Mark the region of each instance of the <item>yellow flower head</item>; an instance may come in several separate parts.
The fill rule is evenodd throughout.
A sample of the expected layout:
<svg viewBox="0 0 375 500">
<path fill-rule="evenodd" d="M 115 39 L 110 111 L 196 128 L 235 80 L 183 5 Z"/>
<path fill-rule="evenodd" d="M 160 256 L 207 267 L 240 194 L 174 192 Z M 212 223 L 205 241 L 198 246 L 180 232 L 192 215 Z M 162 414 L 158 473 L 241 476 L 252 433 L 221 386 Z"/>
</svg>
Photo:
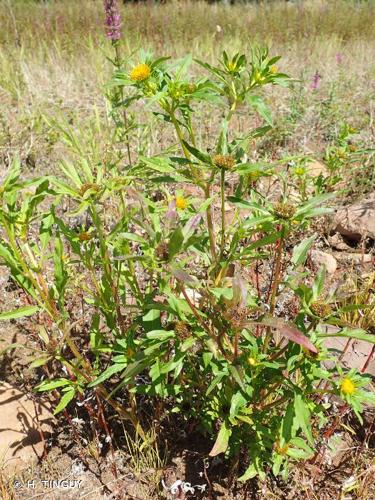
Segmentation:
<svg viewBox="0 0 375 500">
<path fill-rule="evenodd" d="M 259 71 L 256 71 L 253 78 L 256 83 L 263 83 L 265 81 L 265 77 L 263 76 L 262 75 Z"/>
<path fill-rule="evenodd" d="M 250 366 L 255 366 L 257 364 L 256 360 L 252 357 L 248 357 L 248 362 Z"/>
<path fill-rule="evenodd" d="M 248 175 L 251 182 L 256 182 L 261 176 L 261 172 L 259 171 L 252 171 L 254 172 L 250 172 Z"/>
<path fill-rule="evenodd" d="M 175 202 L 176 204 L 176 208 L 178 209 L 182 209 L 182 210 L 186 208 L 188 204 L 188 201 L 184 198 L 180 196 L 176 196 Z"/>
<path fill-rule="evenodd" d="M 277 73 L 278 69 L 276 65 L 272 65 L 270 69 L 270 72 L 273 74 Z"/>
<path fill-rule="evenodd" d="M 130 79 L 137 82 L 141 82 L 149 78 L 151 74 L 151 68 L 149 65 L 145 64 L 139 64 L 132 69 L 130 73 Z"/>
<path fill-rule="evenodd" d="M 296 167 L 294 170 L 294 174 L 298 176 L 303 176 L 306 172 L 305 168 L 303 167 Z"/>
<path fill-rule="evenodd" d="M 282 447 L 281 448 L 279 443 L 277 443 L 276 446 L 276 452 L 281 455 L 285 456 L 287 453 L 289 449 L 289 444 L 286 444 Z"/>
<path fill-rule="evenodd" d="M 346 377 L 341 381 L 340 388 L 341 392 L 346 395 L 351 395 L 356 391 L 356 387 L 352 380 L 350 378 Z"/>
</svg>

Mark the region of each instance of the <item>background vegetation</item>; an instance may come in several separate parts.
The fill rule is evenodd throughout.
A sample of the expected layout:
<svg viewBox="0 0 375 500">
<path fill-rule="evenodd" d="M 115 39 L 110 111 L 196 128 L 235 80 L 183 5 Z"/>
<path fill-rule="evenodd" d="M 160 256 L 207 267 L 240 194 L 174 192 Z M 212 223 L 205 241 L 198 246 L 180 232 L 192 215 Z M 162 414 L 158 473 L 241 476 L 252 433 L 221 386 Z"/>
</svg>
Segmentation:
<svg viewBox="0 0 375 500">
<path fill-rule="evenodd" d="M 224 48 L 235 52 L 257 42 L 269 45 L 271 53 L 283 54 L 282 70 L 298 79 L 293 94 L 276 87 L 269 92 L 276 124 L 267 144 L 267 155 L 277 155 L 281 148 L 286 151 L 315 153 L 321 157 L 326 146 L 335 140 L 343 122 L 348 122 L 360 132 L 366 142 L 370 144 L 374 129 L 374 105 L 375 57 L 373 21 L 375 14 L 375 2 L 331 1 L 314 0 L 303 2 L 265 2 L 258 4 L 227 6 L 202 2 L 169 2 L 165 5 L 142 3 L 134 5 L 121 5 L 123 37 L 129 53 L 141 46 L 151 49 L 157 55 L 168 53 L 173 56 L 180 56 L 188 50 L 195 56 L 213 63 Z M 55 138 L 40 118 L 42 113 L 61 111 L 80 121 L 96 112 L 101 116 L 102 128 L 106 118 L 106 104 L 101 91 L 110 71 L 110 64 L 105 57 L 111 53 L 103 35 L 103 13 L 101 1 L 83 0 L 64 0 L 41 2 L 26 0 L 1 0 L 0 6 L 0 154 L 6 157 L 8 153 L 20 151 L 30 166 L 43 170 L 50 165 L 49 158 L 53 157 Z M 158 129 L 147 135 L 150 149 L 164 137 Z M 207 117 L 202 123 L 202 134 L 207 134 L 216 117 Z M 249 117 L 243 116 L 244 127 Z"/>
</svg>

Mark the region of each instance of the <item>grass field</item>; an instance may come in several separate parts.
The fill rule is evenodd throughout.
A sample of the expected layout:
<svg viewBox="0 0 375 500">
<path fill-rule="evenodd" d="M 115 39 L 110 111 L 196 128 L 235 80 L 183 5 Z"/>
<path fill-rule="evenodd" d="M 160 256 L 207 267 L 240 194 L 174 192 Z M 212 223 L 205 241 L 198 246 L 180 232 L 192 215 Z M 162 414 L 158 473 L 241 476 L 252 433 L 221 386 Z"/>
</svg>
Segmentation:
<svg viewBox="0 0 375 500">
<path fill-rule="evenodd" d="M 254 43 L 268 44 L 272 53 L 282 55 L 281 68 L 297 80 L 293 93 L 275 90 L 268 96 L 277 120 L 268 151 L 272 156 L 280 146 L 287 151 L 313 153 L 320 156 L 329 142 L 334 140 L 342 123 L 347 122 L 359 130 L 368 145 L 372 140 L 374 129 L 375 34 L 372 21 L 375 14 L 374 2 L 335 1 L 329 2 L 314 0 L 305 2 L 264 2 L 259 5 L 250 4 L 233 6 L 209 5 L 203 2 L 168 2 L 165 6 L 150 3 L 122 6 L 124 43 L 123 54 L 130 54 L 141 47 L 158 55 L 183 56 L 188 50 L 195 57 L 203 57 L 212 63 L 225 48 L 228 52 L 245 51 Z M 103 35 L 103 17 L 101 1 L 83 0 L 79 2 L 68 0 L 42 2 L 1 0 L 0 7 L 0 144 L 2 156 L 20 150 L 23 157 L 28 157 L 31 165 L 44 165 L 51 152 L 52 139 L 41 122 L 41 115 L 63 110 L 66 115 L 72 113 L 81 124 L 93 115 L 94 108 L 104 117 L 105 107 L 102 90 L 109 77 L 110 68 L 106 58 L 111 52 Z M 317 90 L 312 88 L 317 73 Z"/>
<path fill-rule="evenodd" d="M 169 485 L 177 479 L 205 485 L 197 498 L 306 498 L 373 499 L 374 485 L 370 478 L 374 468 L 373 425 L 367 412 L 364 425 L 352 413 L 374 396 L 362 389 L 372 381 L 355 372 L 325 372 L 322 327 L 337 324 L 349 353 L 352 339 L 374 342 L 373 276 L 373 239 L 366 237 L 337 248 L 330 244 L 332 207 L 350 203 L 375 192 L 375 1 L 355 0 L 264 1 L 226 5 L 193 0 L 121 4 L 122 38 L 117 46 L 105 37 L 103 0 L 0 0 L 0 321 L 0 342 L 10 343 L 20 334 L 17 350 L 1 350 L 0 378 L 38 397 L 43 390 L 60 410 L 48 458 L 34 470 L 24 470 L 23 480 L 64 474 L 79 462 L 85 472 L 85 498 L 98 498 L 99 490 L 116 498 L 156 498 L 185 498 L 182 483 L 173 494 Z M 223 65 L 230 85 L 214 76 L 200 88 L 198 78 L 210 74 L 195 59 L 215 65 L 222 54 L 247 53 L 267 45 L 271 56 L 282 56 L 256 76 L 256 56 L 247 70 Z M 334 248 L 361 258 L 326 277 L 310 257 L 310 249 L 330 251 Z M 188 78 L 173 81 L 162 65 L 140 64 L 143 52 L 180 59 L 191 56 Z M 244 94 L 259 91 L 273 117 L 273 125 L 262 136 L 267 113 L 239 98 L 245 75 L 249 82 Z M 26 497 L 12 489 L 13 479 L 0 471 L 0 494 L 6 500 Z M 262 478 L 236 486 L 245 464 L 250 477 Z M 278 475 L 285 461 L 293 464 L 291 479 Z M 140 94 L 126 111 L 126 92 Z M 334 468 L 339 439 L 344 459 Z M 340 293 L 344 277 L 350 276 L 351 289 Z M 113 79 L 114 66 L 126 68 Z M 33 351 L 24 356 L 22 343 Z M 260 131 L 258 140 L 248 132 Z"/>
</svg>

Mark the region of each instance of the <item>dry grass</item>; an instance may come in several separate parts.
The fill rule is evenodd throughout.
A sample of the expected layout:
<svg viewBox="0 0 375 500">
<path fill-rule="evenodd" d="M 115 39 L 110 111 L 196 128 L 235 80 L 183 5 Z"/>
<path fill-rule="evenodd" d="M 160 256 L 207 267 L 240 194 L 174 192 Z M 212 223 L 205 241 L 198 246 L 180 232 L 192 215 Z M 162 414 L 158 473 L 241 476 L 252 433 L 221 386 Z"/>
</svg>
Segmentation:
<svg viewBox="0 0 375 500">
<path fill-rule="evenodd" d="M 325 146 L 337 132 L 340 122 L 346 121 L 362 131 L 367 143 L 371 140 L 374 110 L 373 104 L 375 73 L 375 37 L 371 21 L 375 14 L 375 3 L 344 0 L 329 2 L 315 0 L 298 3 L 274 2 L 229 6 L 190 1 L 172 2 L 162 5 L 151 3 L 122 6 L 124 41 L 123 54 L 132 53 L 141 46 L 158 54 L 182 55 L 188 52 L 212 62 L 225 47 L 230 52 L 247 51 L 253 42 L 270 44 L 272 53 L 282 54 L 282 69 L 300 80 L 292 93 L 274 89 L 268 98 L 276 116 L 276 126 L 270 138 L 273 146 L 266 145 L 272 156 L 281 150 L 321 153 Z M 10 155 L 20 152 L 27 165 L 43 170 L 55 160 L 54 138 L 40 116 L 62 111 L 72 121 L 86 126 L 85 120 L 92 115 L 94 106 L 105 124 L 106 110 L 102 89 L 110 74 L 110 66 L 105 56 L 110 54 L 110 48 L 104 37 L 102 2 L 89 0 L 65 0 L 42 2 L 27 0 L 1 0 L 0 5 L 0 156 L 7 162 Z M 323 77 L 318 92 L 311 92 L 310 83 L 316 71 Z M 167 140 L 155 130 L 152 136 L 147 137 L 151 150 L 154 142 Z M 201 132 L 202 137 L 209 135 L 214 117 Z M 245 116 L 243 126 L 250 126 Z"/>
</svg>

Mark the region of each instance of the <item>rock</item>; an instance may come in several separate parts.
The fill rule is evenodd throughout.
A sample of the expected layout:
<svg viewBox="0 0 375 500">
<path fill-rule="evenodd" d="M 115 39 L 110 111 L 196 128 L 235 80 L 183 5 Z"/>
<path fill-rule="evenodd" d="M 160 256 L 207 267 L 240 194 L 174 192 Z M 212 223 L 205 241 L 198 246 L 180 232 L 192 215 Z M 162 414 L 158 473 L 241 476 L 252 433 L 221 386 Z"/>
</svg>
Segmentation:
<svg viewBox="0 0 375 500">
<path fill-rule="evenodd" d="M 339 252 L 335 253 L 335 258 L 340 262 L 358 264 L 364 264 L 375 263 L 375 255 L 350 252 L 346 252 L 338 253 Z"/>
<path fill-rule="evenodd" d="M 335 337 L 327 337 L 325 343 L 327 347 L 337 354 L 338 357 L 342 357 L 340 365 L 347 369 L 355 368 L 360 371 L 362 370 L 372 352 L 372 345 L 370 342 L 354 339 L 349 340 L 349 338 Z M 375 360 L 373 354 L 366 368 L 365 372 L 373 376 L 375 375 Z M 347 347 L 348 341 L 349 343 L 348 347 Z"/>
<path fill-rule="evenodd" d="M 367 368 L 363 372 L 375 376 L 375 357 L 372 351 L 373 344 L 362 340 L 333 336 L 334 334 L 339 332 L 341 328 L 331 325 L 324 325 L 323 332 L 331 335 L 333 335 L 324 339 L 325 346 L 330 350 L 331 354 L 340 359 L 340 365 L 346 369 L 350 369 L 355 368 L 359 371 L 361 371 L 367 363 Z M 329 369 L 333 369 L 336 363 L 334 360 L 323 361 L 324 366 Z M 371 357 L 368 363 L 367 362 L 370 355 Z"/>
<path fill-rule="evenodd" d="M 312 159 L 306 164 L 308 172 L 311 177 L 317 177 L 322 174 L 323 176 L 328 174 L 326 173 L 328 173 L 326 165 L 316 160 Z"/>
<path fill-rule="evenodd" d="M 33 400 L 24 393 L 16 388 L 5 382 L 0 382 L 0 453 L 1 467 L 12 471 L 26 467 L 43 456 L 44 445 L 41 434 L 45 437 L 52 432 L 52 428 L 53 416 L 43 403 Z"/>
<path fill-rule="evenodd" d="M 333 223 L 335 231 L 348 238 L 354 241 L 359 241 L 364 238 L 368 238 L 375 239 L 375 193 L 366 199 L 349 206 L 340 208 L 336 213 Z"/>
<path fill-rule="evenodd" d="M 318 250 L 313 250 L 310 252 L 310 256 L 314 264 L 318 267 L 322 266 L 320 265 L 325 265 L 326 269 L 329 274 L 333 274 L 337 269 L 337 261 L 332 255 L 322 251 Z"/>
<path fill-rule="evenodd" d="M 345 243 L 341 235 L 337 233 L 333 235 L 328 237 L 328 242 L 332 248 L 333 248 L 340 251 L 351 251 L 352 249 L 350 246 Z"/>
<path fill-rule="evenodd" d="M 342 461 L 346 458 L 348 454 L 348 450 L 350 450 L 353 445 L 353 443 L 348 433 L 344 433 L 336 432 L 328 439 L 327 446 L 325 450 L 324 458 L 328 465 L 333 465 L 334 467 L 338 467 Z"/>
</svg>

